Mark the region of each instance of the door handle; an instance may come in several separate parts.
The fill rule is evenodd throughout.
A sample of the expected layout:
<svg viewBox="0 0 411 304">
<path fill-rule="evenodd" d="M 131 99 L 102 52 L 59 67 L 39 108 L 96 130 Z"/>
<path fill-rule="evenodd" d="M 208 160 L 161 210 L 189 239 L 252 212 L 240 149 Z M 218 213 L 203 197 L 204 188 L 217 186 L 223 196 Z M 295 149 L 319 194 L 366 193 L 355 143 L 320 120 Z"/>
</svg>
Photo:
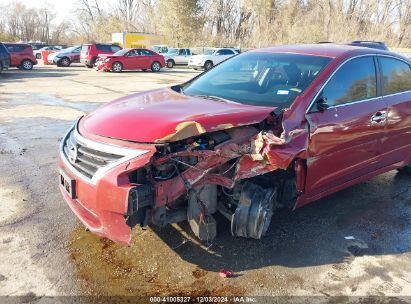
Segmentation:
<svg viewBox="0 0 411 304">
<path fill-rule="evenodd" d="M 386 115 L 386 111 L 379 111 L 371 117 L 371 123 L 374 124 L 381 124 L 385 123 L 387 118 Z"/>
</svg>

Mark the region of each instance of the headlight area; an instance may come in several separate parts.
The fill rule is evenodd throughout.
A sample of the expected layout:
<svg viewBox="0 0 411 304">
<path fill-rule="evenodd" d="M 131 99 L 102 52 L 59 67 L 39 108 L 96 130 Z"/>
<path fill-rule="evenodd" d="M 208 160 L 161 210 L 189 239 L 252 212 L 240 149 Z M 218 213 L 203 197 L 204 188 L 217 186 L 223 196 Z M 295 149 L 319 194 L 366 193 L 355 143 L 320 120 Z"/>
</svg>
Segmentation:
<svg viewBox="0 0 411 304">
<path fill-rule="evenodd" d="M 132 228 L 137 225 L 144 227 L 150 223 L 159 226 L 191 220 L 206 209 L 210 215 L 215 212 L 215 207 L 209 208 L 205 206 L 200 210 L 191 206 L 198 203 L 195 189 L 199 183 L 204 189 L 203 180 L 208 172 L 212 175 L 219 172 L 226 171 L 230 174 L 234 170 L 228 170 L 226 166 L 220 167 L 228 160 L 216 154 L 215 150 L 218 145 L 232 138 L 225 132 L 221 131 L 194 138 L 157 146 L 157 151 L 146 166 L 128 173 L 130 183 L 137 186 L 129 190 L 128 205 L 126 219 L 126 223 Z M 197 236 L 209 240 L 215 237 L 215 229 L 208 226 L 204 228 L 197 228 Z M 206 185 L 202 195 L 212 195 L 211 199 L 214 203 L 217 185 Z M 206 236 L 202 236 L 201 229 L 209 230 Z"/>
</svg>

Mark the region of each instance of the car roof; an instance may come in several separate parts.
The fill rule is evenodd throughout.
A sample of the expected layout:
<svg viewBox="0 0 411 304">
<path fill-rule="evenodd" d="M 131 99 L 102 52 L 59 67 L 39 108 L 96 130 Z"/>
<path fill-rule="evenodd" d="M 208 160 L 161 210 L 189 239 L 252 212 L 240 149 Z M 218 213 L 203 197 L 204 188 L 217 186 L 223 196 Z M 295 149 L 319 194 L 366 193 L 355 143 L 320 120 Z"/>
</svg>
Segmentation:
<svg viewBox="0 0 411 304">
<path fill-rule="evenodd" d="M 260 52 L 283 53 L 292 53 L 299 54 L 320 56 L 325 57 L 334 58 L 346 56 L 351 56 L 371 54 L 387 54 L 394 55 L 398 57 L 403 57 L 399 55 L 388 51 L 365 47 L 330 43 L 323 43 L 319 44 L 309 44 L 291 45 L 287 45 L 271 47 L 260 49 L 250 50 L 250 52 Z"/>
</svg>

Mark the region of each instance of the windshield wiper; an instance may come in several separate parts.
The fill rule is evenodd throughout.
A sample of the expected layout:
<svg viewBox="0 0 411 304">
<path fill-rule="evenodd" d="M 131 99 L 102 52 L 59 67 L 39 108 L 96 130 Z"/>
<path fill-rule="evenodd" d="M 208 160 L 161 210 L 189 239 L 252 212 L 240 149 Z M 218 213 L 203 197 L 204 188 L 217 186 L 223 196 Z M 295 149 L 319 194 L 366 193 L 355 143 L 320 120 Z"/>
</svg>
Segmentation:
<svg viewBox="0 0 411 304">
<path fill-rule="evenodd" d="M 209 95 L 193 95 L 194 97 L 198 97 L 211 100 L 227 102 L 232 103 L 233 103 L 235 102 L 221 97 Z"/>
</svg>

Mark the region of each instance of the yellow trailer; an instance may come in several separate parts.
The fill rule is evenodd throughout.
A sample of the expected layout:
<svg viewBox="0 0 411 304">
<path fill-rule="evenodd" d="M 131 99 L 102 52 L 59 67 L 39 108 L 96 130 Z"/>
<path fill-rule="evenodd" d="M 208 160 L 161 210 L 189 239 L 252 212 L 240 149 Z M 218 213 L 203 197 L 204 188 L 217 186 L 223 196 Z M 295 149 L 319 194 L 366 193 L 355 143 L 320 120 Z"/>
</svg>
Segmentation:
<svg viewBox="0 0 411 304">
<path fill-rule="evenodd" d="M 121 33 L 112 33 L 112 42 L 117 44 L 124 48 L 151 48 L 156 45 L 165 45 L 166 40 L 164 35 L 160 35 L 138 32 L 130 32 L 128 33 L 125 32 Z"/>
</svg>

